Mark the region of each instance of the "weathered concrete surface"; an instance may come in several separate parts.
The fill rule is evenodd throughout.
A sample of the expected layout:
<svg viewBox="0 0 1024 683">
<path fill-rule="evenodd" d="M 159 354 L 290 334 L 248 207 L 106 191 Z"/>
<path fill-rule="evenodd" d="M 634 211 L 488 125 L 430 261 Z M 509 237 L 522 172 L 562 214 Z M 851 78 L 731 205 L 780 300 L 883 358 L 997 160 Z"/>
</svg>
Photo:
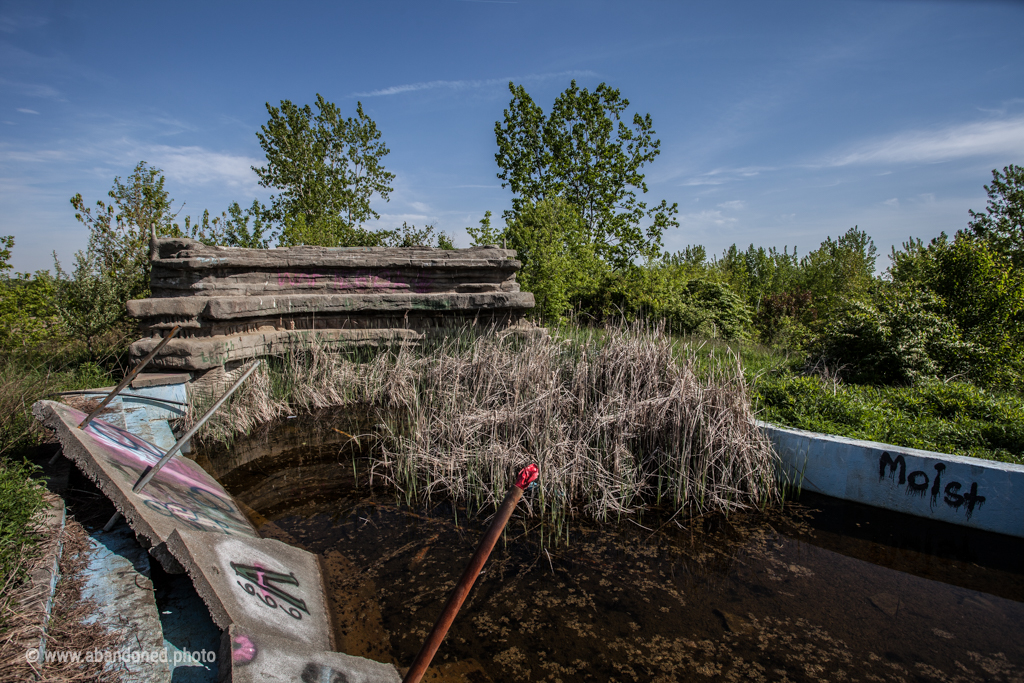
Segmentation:
<svg viewBox="0 0 1024 683">
<path fill-rule="evenodd" d="M 394 666 L 340 653 L 314 649 L 286 639 L 279 638 L 233 625 L 225 633 L 220 657 L 222 682 L 229 680 L 234 683 L 302 681 L 312 683 L 400 683 L 401 678 Z"/>
<path fill-rule="evenodd" d="M 38 554 L 27 564 L 27 580 L 12 592 L 11 597 L 19 604 L 26 622 L 31 626 L 20 640 L 19 650 L 37 649 L 40 659 L 45 658 L 47 631 L 56 586 L 59 576 L 59 565 L 63 548 L 66 509 L 62 497 L 46 492 L 44 499 L 47 505 L 32 521 L 33 532 L 39 536 Z"/>
<path fill-rule="evenodd" d="M 178 530 L 169 537 L 168 548 L 188 572 L 199 594 L 207 605 L 215 623 L 223 630 L 234 624 L 253 632 L 274 635 L 300 642 L 311 648 L 328 650 L 333 647 L 331 624 L 327 610 L 319 564 L 315 555 L 273 539 L 236 538 Z"/>
<path fill-rule="evenodd" d="M 115 505 L 151 552 L 169 572 L 178 573 L 182 568 L 166 549 L 167 539 L 176 528 L 191 529 L 212 534 L 256 538 L 255 530 L 222 487 L 194 462 L 178 456 L 172 459 L 138 495 L 130 490 L 146 468 L 156 463 L 163 452 L 131 433 L 99 419 L 93 420 L 84 431 L 76 428 L 86 414 L 53 401 L 39 401 L 33 407 L 33 413 L 43 424 L 56 431 L 64 452 L 100 489 Z"/>
<path fill-rule="evenodd" d="M 149 337 L 132 344 L 131 354 L 139 358 L 154 348 L 165 331 L 176 325 L 182 329 L 151 363 L 157 369 L 200 371 L 259 356 L 284 354 L 293 344 L 307 344 L 310 336 L 293 332 L 310 331 L 337 347 L 419 339 L 419 335 L 472 323 L 503 326 L 516 323 L 534 304 L 533 294 L 521 292 L 514 275 L 521 266 L 514 251 L 492 247 L 452 250 L 420 248 L 341 248 L 299 247 L 267 250 L 209 247 L 188 239 L 163 239 L 155 241 L 151 281 L 152 298 L 128 302 L 129 314 L 139 319 Z"/>
<path fill-rule="evenodd" d="M 792 429 L 785 429 L 762 423 L 762 427 L 782 460 L 784 481 L 817 493 L 917 516 L 1024 538 L 1024 466 L 944 454 Z"/>
<path fill-rule="evenodd" d="M 133 379 L 130 386 L 134 389 L 141 389 L 149 387 L 154 387 L 170 385 L 184 385 L 191 380 L 191 373 L 164 373 L 142 372 Z"/>
<path fill-rule="evenodd" d="M 221 367 L 228 362 L 241 361 L 261 356 L 286 354 L 293 346 L 309 344 L 315 339 L 329 349 L 357 346 L 370 346 L 386 343 L 418 341 L 422 333 L 407 329 L 366 330 L 362 329 L 330 329 L 326 330 L 308 330 L 274 331 L 248 334 L 224 335 L 186 339 L 173 339 L 162 349 L 159 357 L 161 366 L 166 368 L 177 367 L 193 370 L 207 370 Z M 148 338 L 135 342 L 132 346 L 132 354 L 145 355 L 160 342 L 160 338 Z"/>
<path fill-rule="evenodd" d="M 90 535 L 89 563 L 83 572 L 84 580 L 82 599 L 95 601 L 96 610 L 86 619 L 86 623 L 99 622 L 106 630 L 119 633 L 127 651 L 149 652 L 149 661 L 133 662 L 128 657 L 120 663 L 110 663 L 109 669 L 124 668 L 123 680 L 129 683 L 162 683 L 171 681 L 171 667 L 166 654 L 159 615 L 154 597 L 151 579 L 149 557 L 136 540 L 134 532 L 123 522 L 107 533 L 100 532 Z"/>
</svg>

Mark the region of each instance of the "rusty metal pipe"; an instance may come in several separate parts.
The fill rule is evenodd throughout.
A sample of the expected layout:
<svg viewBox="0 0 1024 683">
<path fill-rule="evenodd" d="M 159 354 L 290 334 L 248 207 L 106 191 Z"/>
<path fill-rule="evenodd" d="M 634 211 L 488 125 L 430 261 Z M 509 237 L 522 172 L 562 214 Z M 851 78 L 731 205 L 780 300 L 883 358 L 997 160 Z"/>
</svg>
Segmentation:
<svg viewBox="0 0 1024 683">
<path fill-rule="evenodd" d="M 132 371 L 127 374 L 115 388 L 78 426 L 79 429 L 84 429 L 135 377 L 156 355 L 179 330 L 181 326 L 175 325 L 167 335 L 161 341 Z"/>
<path fill-rule="evenodd" d="M 403 683 L 419 683 L 425 673 L 477 578 L 521 497 L 525 488 L 538 477 L 537 467 L 531 464 L 520 472 L 515 483 L 511 487 L 458 583 L 453 590 L 442 612 L 413 663 L 403 679 Z"/>
</svg>

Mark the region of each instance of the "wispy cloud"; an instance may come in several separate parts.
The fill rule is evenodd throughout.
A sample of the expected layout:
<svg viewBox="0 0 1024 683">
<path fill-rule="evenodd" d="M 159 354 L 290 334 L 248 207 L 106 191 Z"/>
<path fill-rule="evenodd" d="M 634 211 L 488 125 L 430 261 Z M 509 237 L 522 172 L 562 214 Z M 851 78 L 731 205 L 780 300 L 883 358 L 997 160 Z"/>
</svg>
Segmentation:
<svg viewBox="0 0 1024 683">
<path fill-rule="evenodd" d="M 825 166 L 843 166 L 855 164 L 888 163 L 938 162 L 967 157 L 991 155 L 1004 156 L 1008 155 L 1019 156 L 1024 154 L 1024 117 L 957 125 L 935 130 L 921 131 L 908 131 L 886 138 L 863 142 L 826 162 Z"/>
<path fill-rule="evenodd" d="M 728 210 L 738 210 L 742 209 L 746 206 L 746 202 L 743 200 L 734 200 L 725 202 L 716 205 L 720 208 Z"/>
<path fill-rule="evenodd" d="M 696 186 L 721 185 L 735 180 L 741 178 L 746 178 L 758 176 L 763 172 L 778 170 L 773 167 L 756 167 L 750 166 L 731 169 L 725 168 L 720 168 L 695 176 L 689 178 L 680 183 L 681 186 Z"/>
<path fill-rule="evenodd" d="M 158 167 L 163 169 L 169 179 L 187 186 L 214 183 L 222 183 L 228 186 L 254 191 L 257 186 L 256 176 L 250 167 L 260 165 L 262 161 L 254 158 L 211 151 L 197 146 L 176 147 L 161 145 L 154 145 L 135 149 L 133 158 L 143 158 Z"/>
<path fill-rule="evenodd" d="M 512 76 L 501 78 L 465 80 L 436 80 L 393 86 L 386 88 L 365 92 L 352 93 L 351 97 L 370 97 L 387 96 L 435 89 L 464 90 L 499 86 L 503 86 L 510 82 L 534 82 L 548 80 L 556 78 L 579 78 L 596 76 L 595 72 L 587 70 L 573 70 L 554 73 L 534 74 L 523 76 Z"/>
<path fill-rule="evenodd" d="M 719 210 L 705 210 L 698 212 L 682 215 L 679 218 L 680 225 L 689 228 L 697 228 L 714 226 L 719 227 L 733 224 L 737 222 L 737 218 L 727 217 Z"/>
<path fill-rule="evenodd" d="M 16 33 L 18 30 L 37 28 L 44 25 L 48 22 L 44 17 L 36 16 L 19 16 L 5 15 L 0 17 L 0 32 L 10 34 Z"/>
<path fill-rule="evenodd" d="M 60 93 L 54 88 L 50 86 L 42 84 L 35 84 L 9 80 L 10 79 L 0 78 L 0 88 L 9 88 L 27 96 L 54 99 L 60 99 Z"/>
<path fill-rule="evenodd" d="M 18 108 L 17 111 L 22 113 L 38 115 L 40 113 L 39 112 L 31 109 L 23 108 Z"/>
</svg>

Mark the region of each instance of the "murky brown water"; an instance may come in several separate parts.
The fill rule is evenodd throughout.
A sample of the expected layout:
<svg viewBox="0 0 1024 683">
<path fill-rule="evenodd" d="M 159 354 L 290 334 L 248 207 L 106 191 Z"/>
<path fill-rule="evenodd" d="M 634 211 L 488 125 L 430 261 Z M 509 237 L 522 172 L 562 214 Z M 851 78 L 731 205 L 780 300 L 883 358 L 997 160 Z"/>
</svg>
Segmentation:
<svg viewBox="0 0 1024 683">
<path fill-rule="evenodd" d="M 436 657 L 431 680 L 506 681 L 1024 681 L 1024 542 L 832 500 L 805 496 L 798 505 L 766 515 L 704 518 L 681 523 L 648 515 L 641 521 L 601 526 L 583 520 L 573 524 L 568 544 L 543 549 L 536 521 L 519 508 Z M 322 555 L 341 650 L 408 667 L 488 524 L 442 504 L 430 510 L 404 508 L 384 489 L 370 490 L 358 448 L 349 434 L 372 434 L 372 425 L 325 415 L 315 420 L 291 420 L 269 435 L 235 445 L 230 454 L 209 452 L 198 458 L 249 511 L 260 532 Z"/>
</svg>

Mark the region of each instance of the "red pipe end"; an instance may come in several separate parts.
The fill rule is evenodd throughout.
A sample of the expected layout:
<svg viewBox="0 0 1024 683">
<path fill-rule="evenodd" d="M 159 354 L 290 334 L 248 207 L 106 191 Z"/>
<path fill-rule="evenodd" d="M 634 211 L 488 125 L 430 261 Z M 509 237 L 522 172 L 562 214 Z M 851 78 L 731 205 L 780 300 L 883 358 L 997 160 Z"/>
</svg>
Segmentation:
<svg viewBox="0 0 1024 683">
<path fill-rule="evenodd" d="M 534 464 L 530 464 L 520 471 L 514 485 L 522 490 L 524 490 L 539 477 L 539 472 L 537 466 Z"/>
</svg>

